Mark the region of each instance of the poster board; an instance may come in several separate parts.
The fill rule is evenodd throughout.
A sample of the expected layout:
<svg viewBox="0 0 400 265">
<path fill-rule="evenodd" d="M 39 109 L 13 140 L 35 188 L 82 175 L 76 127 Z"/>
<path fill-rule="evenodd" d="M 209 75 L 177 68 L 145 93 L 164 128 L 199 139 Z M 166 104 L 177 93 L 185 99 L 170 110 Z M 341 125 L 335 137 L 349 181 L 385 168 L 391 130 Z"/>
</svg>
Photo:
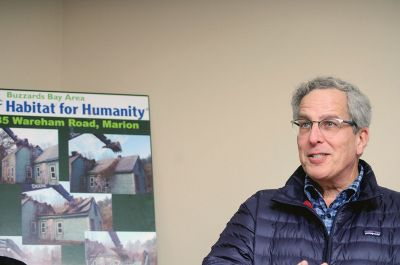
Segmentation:
<svg viewBox="0 0 400 265">
<path fill-rule="evenodd" d="M 73 93 L 65 92 L 0 89 L 0 212 L 0 255 L 7 256 L 21 260 L 30 265 L 118 264 L 123 265 L 157 265 L 150 125 L 149 102 L 148 96 L 112 94 Z"/>
</svg>

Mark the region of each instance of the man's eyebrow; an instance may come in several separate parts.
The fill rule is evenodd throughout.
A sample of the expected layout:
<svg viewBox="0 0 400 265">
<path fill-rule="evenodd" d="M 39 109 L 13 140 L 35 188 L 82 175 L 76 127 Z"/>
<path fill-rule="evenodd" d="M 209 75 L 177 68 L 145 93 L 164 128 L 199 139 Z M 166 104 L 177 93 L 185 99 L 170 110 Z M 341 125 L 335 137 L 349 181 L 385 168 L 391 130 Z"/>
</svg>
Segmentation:
<svg viewBox="0 0 400 265">
<path fill-rule="evenodd" d="M 323 115 L 319 117 L 319 120 L 322 120 L 336 118 L 342 118 L 338 115 L 334 114 L 325 114 L 327 115 Z M 306 114 L 299 114 L 297 118 L 297 119 L 301 119 L 310 120 L 312 119 Z"/>
<path fill-rule="evenodd" d="M 340 118 L 342 118 L 338 115 L 334 114 L 327 114 L 329 115 L 325 115 L 321 116 L 321 120 L 325 119 Z"/>
<path fill-rule="evenodd" d="M 310 118 L 305 114 L 299 114 L 297 118 L 297 119 L 301 119 L 310 120 Z"/>
</svg>

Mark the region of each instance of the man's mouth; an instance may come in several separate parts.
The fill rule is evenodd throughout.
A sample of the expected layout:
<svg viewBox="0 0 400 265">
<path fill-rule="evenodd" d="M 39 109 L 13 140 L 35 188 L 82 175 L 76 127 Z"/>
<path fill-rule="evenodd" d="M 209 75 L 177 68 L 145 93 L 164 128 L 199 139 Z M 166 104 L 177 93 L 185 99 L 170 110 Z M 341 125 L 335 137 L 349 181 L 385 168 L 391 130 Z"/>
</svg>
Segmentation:
<svg viewBox="0 0 400 265">
<path fill-rule="evenodd" d="M 315 158 L 319 158 L 329 155 L 324 153 L 319 153 L 317 154 L 312 154 L 308 155 L 308 157 Z"/>
</svg>

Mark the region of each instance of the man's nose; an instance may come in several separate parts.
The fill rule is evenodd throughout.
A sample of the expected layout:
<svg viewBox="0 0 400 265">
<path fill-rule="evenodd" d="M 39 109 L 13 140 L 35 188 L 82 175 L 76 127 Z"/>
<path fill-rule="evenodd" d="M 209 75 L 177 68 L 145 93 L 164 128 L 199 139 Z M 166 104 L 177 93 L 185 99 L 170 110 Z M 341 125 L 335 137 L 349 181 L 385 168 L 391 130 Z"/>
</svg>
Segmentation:
<svg viewBox="0 0 400 265">
<path fill-rule="evenodd" d="M 320 125 L 316 122 L 315 121 L 312 125 L 312 126 L 309 133 L 309 141 L 311 144 L 315 144 L 323 142 L 324 138 L 323 134 L 318 125 Z"/>
</svg>

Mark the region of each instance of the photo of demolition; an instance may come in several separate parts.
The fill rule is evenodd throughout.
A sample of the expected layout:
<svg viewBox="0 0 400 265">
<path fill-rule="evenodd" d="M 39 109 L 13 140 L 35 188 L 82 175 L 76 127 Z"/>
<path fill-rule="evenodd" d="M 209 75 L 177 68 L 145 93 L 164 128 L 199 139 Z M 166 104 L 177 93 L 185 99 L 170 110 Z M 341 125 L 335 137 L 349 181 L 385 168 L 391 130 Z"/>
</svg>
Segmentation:
<svg viewBox="0 0 400 265">
<path fill-rule="evenodd" d="M 0 107 L 2 111 L 0 119 L 0 210 L 3 214 L 0 224 L 0 257 L 7 257 L 32 265 L 157 265 L 152 159 L 148 96 L 140 95 L 50 91 L 40 90 L 0 89 Z"/>
<path fill-rule="evenodd" d="M 86 134 L 72 133 L 69 138 L 69 177 L 71 185 L 71 192 L 92 193 L 133 194 L 140 194 L 152 192 L 153 188 L 152 173 L 152 162 L 150 148 L 150 136 L 134 135 Z"/>
<path fill-rule="evenodd" d="M 23 245 L 21 236 L 0 236 L 0 256 L 4 256 L 19 260 L 24 262 L 30 265 L 61 265 L 62 260 L 61 255 L 61 246 L 45 245 Z"/>
<path fill-rule="evenodd" d="M 59 162 L 58 139 L 58 130 L 42 129 L 4 128 L 0 128 L 0 149 L 1 169 L 0 182 L 7 184 L 46 184 L 57 185 L 59 181 Z"/>
<path fill-rule="evenodd" d="M 111 231 L 107 232 L 85 232 L 85 245 L 86 265 L 107 265 L 111 264 L 128 265 L 157 265 L 156 244 L 156 236 L 155 232 L 118 232 Z"/>
<path fill-rule="evenodd" d="M 39 244 L 52 245 L 56 244 L 67 245 L 81 244 L 84 240 L 85 231 L 103 231 L 112 229 L 112 203 L 110 194 L 71 194 L 68 192 L 69 186 L 69 182 L 60 182 L 60 185 L 24 185 L 23 190 L 21 203 L 22 211 L 22 240 L 23 244 Z"/>
</svg>

